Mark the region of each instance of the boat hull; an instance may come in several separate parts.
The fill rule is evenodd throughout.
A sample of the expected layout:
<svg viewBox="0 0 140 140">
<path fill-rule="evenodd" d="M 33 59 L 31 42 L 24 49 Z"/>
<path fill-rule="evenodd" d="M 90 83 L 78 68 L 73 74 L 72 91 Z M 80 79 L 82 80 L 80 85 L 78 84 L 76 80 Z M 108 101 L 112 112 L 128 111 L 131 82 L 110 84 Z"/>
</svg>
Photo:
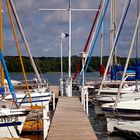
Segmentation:
<svg viewBox="0 0 140 140">
<path fill-rule="evenodd" d="M 126 134 L 128 134 L 134 137 L 139 137 L 140 139 L 140 119 L 138 120 L 125 119 L 119 118 L 113 118 L 107 117 L 107 128 L 108 132 L 112 133 L 112 132 L 116 131 L 123 132 Z"/>
<path fill-rule="evenodd" d="M 32 104 L 33 106 L 37 105 L 38 106 L 43 106 L 47 104 L 51 100 L 52 96 L 51 92 L 42 93 L 36 92 L 34 92 L 30 94 L 32 101 L 32 103 L 30 101 L 29 96 L 24 93 L 21 93 L 17 94 L 17 101 L 20 105 L 21 103 L 21 106 L 30 106 Z M 5 98 L 5 100 L 12 100 L 12 96 L 11 95 L 7 95 Z"/>
<path fill-rule="evenodd" d="M 23 109 L 17 110 L 19 109 L 14 109 L 8 110 L 6 109 L 2 109 L 0 112 L 1 113 L 0 118 L 0 138 L 5 138 L 3 137 L 12 138 L 19 138 L 19 136 L 21 133 L 24 123 L 26 119 L 26 115 L 28 114 L 29 110 L 27 112 L 26 108 L 25 110 Z"/>
</svg>

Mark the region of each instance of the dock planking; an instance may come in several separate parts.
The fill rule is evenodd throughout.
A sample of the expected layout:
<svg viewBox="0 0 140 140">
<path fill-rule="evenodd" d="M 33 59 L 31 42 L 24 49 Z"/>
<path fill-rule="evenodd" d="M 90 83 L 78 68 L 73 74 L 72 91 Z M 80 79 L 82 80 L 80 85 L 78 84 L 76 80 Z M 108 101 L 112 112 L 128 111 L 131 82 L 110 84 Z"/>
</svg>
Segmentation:
<svg viewBox="0 0 140 140">
<path fill-rule="evenodd" d="M 70 97 L 60 97 L 58 101 L 55 113 L 51 124 L 47 140 L 97 140 L 96 136 L 88 119 L 78 98 Z"/>
</svg>

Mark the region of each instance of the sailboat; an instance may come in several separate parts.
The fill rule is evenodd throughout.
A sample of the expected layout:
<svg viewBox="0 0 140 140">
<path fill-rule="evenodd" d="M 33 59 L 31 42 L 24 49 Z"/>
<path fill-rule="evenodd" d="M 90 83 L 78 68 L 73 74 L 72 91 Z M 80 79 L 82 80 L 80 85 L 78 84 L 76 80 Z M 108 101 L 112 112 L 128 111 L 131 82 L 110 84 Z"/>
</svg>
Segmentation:
<svg viewBox="0 0 140 140">
<path fill-rule="evenodd" d="M 127 131 L 131 134 L 139 135 L 140 137 L 140 100 L 139 98 L 135 98 L 137 99 L 125 101 L 121 101 L 117 102 L 116 106 L 114 108 L 114 103 L 110 103 L 104 104 L 102 106 L 103 113 L 104 111 L 107 119 L 107 129 L 110 133 L 111 132 L 115 131 L 115 129 Z"/>
<path fill-rule="evenodd" d="M 25 109 L 18 109 L 2 108 L 1 106 L 0 111 L 0 138 L 4 137 L 11 138 L 19 138 L 20 133 L 21 134 L 24 123 L 26 119 L 27 113 L 28 115 L 29 110 Z"/>
<path fill-rule="evenodd" d="M 105 81 L 107 73 L 111 60 L 112 56 L 116 46 L 119 36 L 125 20 L 130 4 L 131 0 L 127 0 L 125 5 L 121 18 L 118 28 L 113 44 L 113 46 L 111 50 L 111 51 L 107 64 L 105 72 L 99 89 L 96 98 L 97 104 L 98 102 L 100 106 L 102 103 L 109 102 L 114 102 L 116 98 L 116 96 L 118 93 L 118 88 L 111 88 L 107 87 L 109 88 L 104 87 L 106 88 L 102 87 L 106 84 Z M 122 90 L 121 88 L 120 96 L 122 100 L 129 100 L 131 97 L 131 99 L 136 98 L 139 96 L 138 94 L 133 94 L 135 90 L 136 86 L 135 85 L 130 85 L 126 84 L 125 80 L 124 79 L 128 78 L 127 77 L 125 73 L 124 77 L 122 85 Z M 99 108 L 100 110 L 99 112 L 102 114 L 103 113 L 100 108 L 100 107 L 97 106 L 97 113 Z M 117 80 L 116 82 L 118 82 Z M 132 83 L 134 84 L 134 82 Z M 134 95 L 134 97 L 132 96 Z M 135 74 L 134 75 L 135 77 Z"/>
<path fill-rule="evenodd" d="M 16 95 L 12 84 L 11 81 L 7 68 L 2 52 L 0 50 L 0 59 L 4 69 L 5 74 L 8 84 L 10 91 L 10 92 L 12 95 L 12 102 L 10 102 L 10 103 L 3 99 L 4 93 L 4 87 L 0 87 L 0 96 L 2 97 L 0 101 L 0 137 L 18 138 L 20 133 L 21 133 L 23 126 L 23 125 L 30 110 L 28 109 L 17 109 L 18 105 Z"/>
<path fill-rule="evenodd" d="M 14 30 L 14 23 L 11 13 L 11 9 L 12 11 L 18 26 L 20 32 L 24 42 L 26 48 L 31 60 L 33 67 L 34 70 L 36 74 L 37 78 L 34 78 L 33 82 L 32 80 L 33 86 L 32 90 L 31 88 L 30 90 L 28 86 L 28 81 L 26 79 L 26 74 L 24 73 L 24 76 L 27 89 L 27 93 L 26 91 L 19 91 L 21 92 L 17 94 L 17 102 L 21 104 L 21 105 L 28 106 L 29 104 L 41 106 L 44 105 L 50 101 L 52 97 L 52 94 L 48 87 L 48 82 L 44 80 L 42 80 L 38 72 L 35 64 L 31 54 L 27 40 L 22 27 L 16 11 L 16 9 L 12 0 L 8 0 L 7 2 L 7 6 L 9 9 L 9 14 L 13 30 Z M 12 96 L 9 94 L 5 94 L 5 100 L 12 100 Z M 24 67 L 22 63 L 22 68 L 25 68 Z M 19 55 L 20 53 L 20 49 L 19 51 L 18 49 Z M 26 71 L 23 69 L 23 73 L 24 72 Z M 16 36 L 16 41 L 18 40 Z M 15 44 L 18 45 L 18 42 Z M 15 33 L 16 35 L 16 30 Z M 19 47 L 17 48 L 19 49 Z"/>
<path fill-rule="evenodd" d="M 49 102 L 50 102 L 52 97 L 51 98 L 52 93 L 50 92 L 40 92 L 42 93 L 38 92 L 32 92 L 30 93 L 32 100 L 32 101 L 30 104 L 29 97 L 26 92 L 25 93 L 21 93 L 17 94 L 17 101 L 20 105 L 21 103 L 21 106 L 30 106 L 32 103 L 32 106 L 43 106 Z M 8 94 L 10 95 L 6 95 L 5 97 L 5 100 L 12 100 L 12 95 Z"/>
<path fill-rule="evenodd" d="M 123 101 L 119 100 L 120 96 L 120 94 L 123 82 L 127 68 L 130 58 L 134 43 L 138 28 L 140 19 L 140 11 L 139 11 L 136 25 L 131 44 L 129 52 L 125 66 L 125 67 L 121 83 L 119 88 L 117 97 L 115 103 L 107 103 L 102 105 L 101 107 L 102 109 L 105 113 L 107 120 L 107 127 L 109 132 L 113 132 L 115 129 L 120 130 L 126 132 L 130 132 L 128 133 L 137 136 L 135 137 L 140 137 L 140 96 L 139 94 L 139 98 L 131 99 L 127 101 Z M 133 95 L 134 97 L 136 96 L 134 95 Z"/>
<path fill-rule="evenodd" d="M 21 91 L 17 94 L 15 94 L 15 91 L 13 85 L 12 85 L 10 77 L 1 51 L 0 52 L 0 58 L 2 62 L 4 69 L 5 73 L 5 77 L 7 80 L 9 91 L 7 91 L 6 92 L 4 84 L 2 88 L 0 88 L 0 94 L 1 92 L 0 98 L 2 105 L 0 112 L 0 137 L 5 137 L 18 138 L 20 134 L 27 116 L 28 117 L 30 116 L 29 112 L 32 113 L 32 109 L 34 113 L 36 111 L 38 111 L 33 109 L 37 109 L 43 109 L 42 114 L 45 110 L 46 115 L 49 112 L 48 105 L 51 98 L 52 93 L 51 92 L 46 90 L 49 87 L 45 88 L 46 85 L 48 85 L 47 82 L 44 82 L 43 85 L 40 83 L 38 83 L 38 80 L 34 80 L 37 84 L 37 88 L 35 88 L 30 91 L 30 88 L 29 90 L 28 86 L 23 63 L 22 64 L 22 59 L 20 51 L 20 48 L 18 43 L 18 39 L 16 33 L 16 29 L 14 26 L 14 21 L 12 17 L 13 15 L 11 12 L 11 7 L 9 3 L 9 0 L 6 0 L 7 8 L 8 6 L 8 11 L 10 19 L 17 48 L 20 59 L 21 64 L 24 75 L 25 82 L 27 85 L 27 92 L 21 92 Z M 50 128 L 49 127 L 49 116 L 46 121 L 46 119 L 43 120 L 43 122 L 46 122 L 47 120 L 47 124 L 46 127 Z M 29 107 L 27 108 L 22 106 L 31 106 L 31 108 Z M 35 118 L 35 122 L 33 123 L 37 123 Z M 15 104 L 15 105 L 13 108 L 13 104 Z M 19 108 L 20 106 L 20 109 L 16 109 Z M 11 103 L 11 105 L 8 104 Z M 2 132 L 5 131 L 5 133 Z"/>
</svg>

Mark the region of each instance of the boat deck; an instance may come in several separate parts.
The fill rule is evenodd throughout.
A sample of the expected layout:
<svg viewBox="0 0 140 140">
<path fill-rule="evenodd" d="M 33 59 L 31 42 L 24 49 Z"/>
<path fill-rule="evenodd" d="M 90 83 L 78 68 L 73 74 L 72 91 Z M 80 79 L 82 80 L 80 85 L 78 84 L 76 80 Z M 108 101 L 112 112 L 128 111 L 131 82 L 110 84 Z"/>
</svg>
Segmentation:
<svg viewBox="0 0 140 140">
<path fill-rule="evenodd" d="M 60 97 L 58 101 L 55 113 L 51 124 L 47 140 L 97 140 L 96 136 L 88 119 L 79 100 L 79 98 L 69 97 Z"/>
</svg>

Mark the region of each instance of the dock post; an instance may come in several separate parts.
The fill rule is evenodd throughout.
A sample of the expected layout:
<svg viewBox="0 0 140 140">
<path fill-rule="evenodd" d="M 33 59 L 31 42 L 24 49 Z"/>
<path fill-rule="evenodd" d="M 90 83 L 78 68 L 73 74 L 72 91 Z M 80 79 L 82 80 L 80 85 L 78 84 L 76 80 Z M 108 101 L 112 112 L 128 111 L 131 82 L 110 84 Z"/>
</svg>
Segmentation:
<svg viewBox="0 0 140 140">
<path fill-rule="evenodd" d="M 84 73 L 84 66 L 85 66 L 84 62 L 85 64 L 84 60 L 86 56 L 86 53 L 84 52 L 80 52 L 80 56 L 82 59 L 82 70 L 83 68 L 82 75 L 82 84 L 81 97 L 82 104 L 84 105 L 84 112 L 85 110 L 85 93 L 84 88 L 85 80 L 84 77 L 85 79 L 84 75 L 85 77 Z"/>
<path fill-rule="evenodd" d="M 63 95 L 64 89 L 63 88 L 64 84 L 63 86 L 64 82 L 63 84 L 63 79 L 60 79 L 60 93 L 62 97 Z"/>
<path fill-rule="evenodd" d="M 84 89 L 82 85 L 81 87 L 81 100 L 82 106 L 84 103 Z"/>
<path fill-rule="evenodd" d="M 86 99 L 85 89 L 83 85 L 83 103 L 84 111 L 86 111 L 86 103 L 85 100 L 86 102 L 85 97 Z"/>
<path fill-rule="evenodd" d="M 55 93 L 53 93 L 53 112 L 55 109 Z"/>
<path fill-rule="evenodd" d="M 87 116 L 89 116 L 89 112 L 88 105 L 88 90 L 86 88 L 86 112 Z"/>
<path fill-rule="evenodd" d="M 48 115 L 49 111 L 49 103 L 47 103 L 43 109 L 43 140 L 45 140 L 48 134 L 48 132 L 50 124 L 50 119 Z"/>
</svg>

